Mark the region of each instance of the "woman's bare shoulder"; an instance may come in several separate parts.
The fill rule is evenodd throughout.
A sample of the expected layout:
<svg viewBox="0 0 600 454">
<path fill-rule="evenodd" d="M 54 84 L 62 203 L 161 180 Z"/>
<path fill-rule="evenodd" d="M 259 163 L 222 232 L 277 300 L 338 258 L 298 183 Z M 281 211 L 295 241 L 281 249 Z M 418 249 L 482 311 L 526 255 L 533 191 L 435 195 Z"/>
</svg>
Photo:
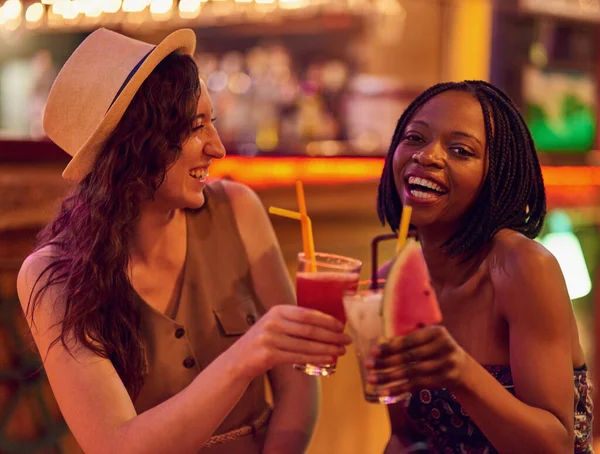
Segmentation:
<svg viewBox="0 0 600 454">
<path fill-rule="evenodd" d="M 564 278 L 557 260 L 542 244 L 519 233 L 505 229 L 499 232 L 493 240 L 489 260 L 490 274 L 499 308 L 504 312 L 513 312 L 513 308 L 518 308 L 520 314 L 526 307 L 532 318 L 537 311 L 550 309 L 554 305 L 561 306 L 570 304 Z"/>
<path fill-rule="evenodd" d="M 19 299 L 24 311 L 27 313 L 30 300 L 33 292 L 44 287 L 47 282 L 49 277 L 46 271 L 58 255 L 58 251 L 56 247 L 52 245 L 47 245 L 31 253 L 24 261 L 20 268 L 17 278 L 17 288 Z M 58 293 L 55 291 L 50 290 L 51 293 Z"/>
<path fill-rule="evenodd" d="M 546 268 L 552 264 L 558 264 L 554 256 L 539 242 L 529 238 L 518 232 L 508 229 L 503 229 L 494 236 L 488 260 L 491 266 L 492 272 L 520 271 L 525 273 L 526 275 L 534 271 L 539 267 Z"/>
<path fill-rule="evenodd" d="M 36 280 L 43 272 L 54 260 L 58 255 L 58 250 L 56 246 L 52 245 L 47 245 L 33 252 L 25 259 L 20 268 L 18 276 L 18 281 L 24 284 L 31 285 L 30 281 L 32 278 Z"/>
</svg>

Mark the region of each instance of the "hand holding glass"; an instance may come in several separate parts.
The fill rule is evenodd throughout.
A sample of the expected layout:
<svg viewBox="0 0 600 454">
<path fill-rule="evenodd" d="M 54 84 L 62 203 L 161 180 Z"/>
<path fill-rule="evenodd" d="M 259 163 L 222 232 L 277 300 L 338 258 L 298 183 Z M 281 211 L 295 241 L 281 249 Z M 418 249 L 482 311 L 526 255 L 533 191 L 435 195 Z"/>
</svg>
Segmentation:
<svg viewBox="0 0 600 454">
<path fill-rule="evenodd" d="M 345 292 L 351 292 L 357 289 L 362 262 L 358 260 L 333 254 L 321 253 L 315 253 L 316 270 L 303 253 L 298 253 L 298 269 L 296 280 L 298 306 L 318 310 L 332 316 L 345 323 L 346 319 L 342 299 Z M 294 367 L 309 375 L 326 376 L 333 374 L 336 369 L 336 362 L 326 365 L 295 365 Z"/>
<path fill-rule="evenodd" d="M 358 360 L 365 399 L 369 402 L 375 402 L 387 404 L 395 403 L 411 396 L 407 393 L 396 395 L 387 395 L 379 390 L 372 384 L 367 381 L 368 372 L 365 367 L 364 362 L 370 355 L 373 348 L 379 343 L 386 340 L 383 336 L 384 330 L 382 312 L 383 289 L 369 289 L 361 287 L 358 291 L 344 293 L 343 302 L 347 317 L 349 331 L 353 341 Z"/>
</svg>

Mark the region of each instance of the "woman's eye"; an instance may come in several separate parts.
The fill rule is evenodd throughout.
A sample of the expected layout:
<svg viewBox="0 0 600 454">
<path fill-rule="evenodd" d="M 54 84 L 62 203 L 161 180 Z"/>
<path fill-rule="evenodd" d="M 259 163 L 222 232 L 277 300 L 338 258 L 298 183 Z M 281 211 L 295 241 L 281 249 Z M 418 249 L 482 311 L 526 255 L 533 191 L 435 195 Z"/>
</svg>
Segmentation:
<svg viewBox="0 0 600 454">
<path fill-rule="evenodd" d="M 473 153 L 465 148 L 461 147 L 451 147 L 450 149 L 456 154 L 460 156 L 468 157 L 473 156 Z"/>
<path fill-rule="evenodd" d="M 194 126 L 193 127 L 193 131 L 197 131 L 200 130 L 206 126 L 204 123 L 198 123 Z M 217 118 L 215 117 L 216 118 L 211 118 L 211 122 L 213 123 L 216 122 Z"/>
<path fill-rule="evenodd" d="M 411 133 L 409 133 L 405 135 L 405 140 L 409 141 L 410 142 L 420 142 L 422 139 L 419 135 Z"/>
</svg>

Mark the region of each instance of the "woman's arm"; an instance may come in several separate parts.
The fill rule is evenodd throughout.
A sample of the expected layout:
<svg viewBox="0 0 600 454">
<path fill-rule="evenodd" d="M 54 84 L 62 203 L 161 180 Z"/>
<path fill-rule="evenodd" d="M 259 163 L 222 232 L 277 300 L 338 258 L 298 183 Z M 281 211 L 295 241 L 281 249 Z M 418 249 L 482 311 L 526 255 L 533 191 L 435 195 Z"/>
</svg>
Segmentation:
<svg viewBox="0 0 600 454">
<path fill-rule="evenodd" d="M 518 248 L 502 251 L 492 275 L 498 312 L 509 322 L 510 362 L 516 398 L 503 388 L 493 377 L 470 357 L 467 363 L 462 384 L 454 390 L 456 397 L 483 432 L 500 452 L 547 453 L 565 453 L 573 450 L 574 424 L 574 393 L 570 322 L 572 317 L 571 304 L 561 270 L 555 258 L 540 245 L 532 241 L 522 239 Z"/>
<path fill-rule="evenodd" d="M 196 454 L 238 401 L 252 379 L 277 365 L 307 362 L 328 363 L 345 349 L 340 345 L 346 342 L 342 323 L 324 314 L 292 306 L 280 306 L 271 310 L 232 346 L 200 373 L 188 387 L 156 407 L 138 415 L 128 393 L 110 361 L 99 357 L 73 340 L 67 340 L 68 350 L 60 343 L 49 349 L 49 345 L 58 337 L 62 320 L 60 293 L 56 287 L 51 287 L 43 294 L 33 320 L 28 317 L 36 343 L 44 361 L 44 366 L 58 404 L 67 423 L 82 449 L 89 454 L 153 454 L 178 452 Z M 33 284 L 47 264 L 47 259 L 39 252 L 30 257 L 21 268 L 17 282 L 20 302 L 26 312 Z"/>
<path fill-rule="evenodd" d="M 248 255 L 254 287 L 261 304 L 267 309 L 281 304 L 288 305 L 295 305 L 295 295 L 276 237 L 263 205 L 254 192 L 245 186 L 230 182 L 224 182 L 226 191 L 232 204 L 240 233 Z M 284 453 L 292 454 L 305 452 L 313 432 L 318 412 L 318 388 L 316 379 L 293 369 L 288 364 L 275 367 L 268 372 L 274 399 L 274 411 L 269 426 L 264 454 Z"/>
<path fill-rule="evenodd" d="M 529 240 L 523 240 L 516 248 L 506 248 L 498 254 L 493 265 L 492 278 L 498 315 L 507 321 L 510 335 L 510 361 L 516 397 L 511 394 L 490 374 L 457 344 L 444 327 L 436 326 L 421 329 L 405 337 L 394 340 L 387 350 L 370 364 L 375 370 L 394 365 L 395 371 L 388 374 L 379 372 L 372 379 L 378 383 L 389 383 L 394 380 L 409 379 L 405 384 L 392 388 L 393 393 L 424 388 L 448 388 L 498 451 L 514 453 L 562 453 L 572 451 L 574 418 L 573 393 L 573 368 L 570 343 L 571 308 L 563 277 L 557 262 L 542 246 Z"/>
</svg>

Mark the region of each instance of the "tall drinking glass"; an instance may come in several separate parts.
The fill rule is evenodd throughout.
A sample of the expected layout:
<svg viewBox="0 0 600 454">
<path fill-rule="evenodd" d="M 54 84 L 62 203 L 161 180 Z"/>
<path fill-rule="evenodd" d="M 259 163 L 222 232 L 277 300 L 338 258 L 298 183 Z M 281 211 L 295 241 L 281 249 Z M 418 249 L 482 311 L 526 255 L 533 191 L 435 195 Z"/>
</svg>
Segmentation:
<svg viewBox="0 0 600 454">
<path fill-rule="evenodd" d="M 372 384 L 368 383 L 366 379 L 367 373 L 364 362 L 375 345 L 384 340 L 383 333 L 384 333 L 382 311 L 383 289 L 371 289 L 361 284 L 360 288 L 356 291 L 344 293 L 343 303 L 347 317 L 349 331 L 356 351 L 362 381 L 365 400 L 369 402 L 391 404 L 410 397 L 410 393 L 404 393 L 397 395 L 386 395 L 378 392 Z"/>
<path fill-rule="evenodd" d="M 318 310 L 332 316 L 345 323 L 346 319 L 342 299 L 345 292 L 356 291 L 358 284 L 362 262 L 352 258 L 326 253 L 315 253 L 316 271 L 311 270 L 310 262 L 303 253 L 298 253 L 298 269 L 296 280 L 298 306 Z M 309 375 L 326 376 L 333 374 L 336 369 L 337 360 L 331 364 L 323 365 L 295 365 L 293 366 Z"/>
</svg>

